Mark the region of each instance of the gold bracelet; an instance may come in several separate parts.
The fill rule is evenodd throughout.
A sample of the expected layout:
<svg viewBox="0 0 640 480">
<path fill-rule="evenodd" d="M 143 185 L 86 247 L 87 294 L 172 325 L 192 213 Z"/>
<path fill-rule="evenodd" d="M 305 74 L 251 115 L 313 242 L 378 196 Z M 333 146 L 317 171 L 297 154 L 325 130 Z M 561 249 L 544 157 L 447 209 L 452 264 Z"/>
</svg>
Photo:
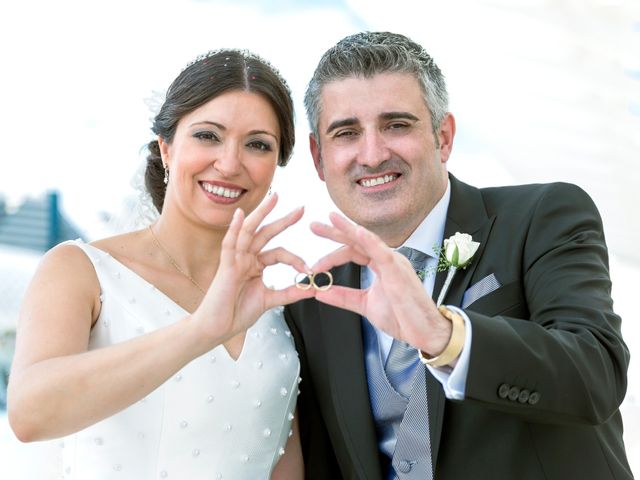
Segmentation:
<svg viewBox="0 0 640 480">
<path fill-rule="evenodd" d="M 443 306 L 437 308 L 443 316 L 452 322 L 452 331 L 448 343 L 442 352 L 437 356 L 430 358 L 426 358 L 422 351 L 418 349 L 420 361 L 424 364 L 433 367 L 442 367 L 447 365 L 459 356 L 463 349 L 465 337 L 465 323 L 463 318 L 458 314 Z"/>
</svg>

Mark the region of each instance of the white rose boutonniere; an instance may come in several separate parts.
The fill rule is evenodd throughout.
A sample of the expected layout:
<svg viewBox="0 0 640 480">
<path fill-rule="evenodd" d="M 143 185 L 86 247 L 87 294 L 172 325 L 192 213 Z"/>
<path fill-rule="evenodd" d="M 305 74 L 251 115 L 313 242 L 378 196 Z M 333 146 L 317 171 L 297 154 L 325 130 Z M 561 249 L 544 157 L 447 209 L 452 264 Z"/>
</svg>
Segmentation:
<svg viewBox="0 0 640 480">
<path fill-rule="evenodd" d="M 480 244 L 481 243 L 473 241 L 471 235 L 463 233 L 457 232 L 454 235 L 444 240 L 443 246 L 440 250 L 440 256 L 438 266 L 438 271 L 442 271 L 447 270 L 447 276 L 437 301 L 437 306 L 440 306 L 448 290 L 452 280 L 457 270 L 466 268 L 471 262 Z"/>
</svg>

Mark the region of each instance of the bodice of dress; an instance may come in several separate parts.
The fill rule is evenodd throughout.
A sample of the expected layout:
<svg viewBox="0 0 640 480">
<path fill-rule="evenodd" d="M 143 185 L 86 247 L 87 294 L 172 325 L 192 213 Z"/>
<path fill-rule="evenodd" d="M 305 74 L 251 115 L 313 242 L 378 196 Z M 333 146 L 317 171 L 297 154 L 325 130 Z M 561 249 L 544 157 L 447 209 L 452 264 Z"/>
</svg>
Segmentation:
<svg viewBox="0 0 640 480">
<path fill-rule="evenodd" d="M 248 331 L 241 354 L 235 361 L 221 345 L 191 362 L 145 398 L 116 414 L 66 438 L 62 441 L 64 478 L 68 480 L 126 479 L 131 480 L 158 479 L 252 479 L 267 479 L 282 453 L 290 432 L 299 384 L 299 360 L 280 308 L 266 312 Z M 89 348 L 96 349 L 125 341 L 167 325 L 185 316 L 187 312 L 156 288 L 105 252 L 80 241 L 74 241 L 76 245 L 85 251 L 95 268 L 101 289 L 101 313 L 91 332 Z"/>
</svg>

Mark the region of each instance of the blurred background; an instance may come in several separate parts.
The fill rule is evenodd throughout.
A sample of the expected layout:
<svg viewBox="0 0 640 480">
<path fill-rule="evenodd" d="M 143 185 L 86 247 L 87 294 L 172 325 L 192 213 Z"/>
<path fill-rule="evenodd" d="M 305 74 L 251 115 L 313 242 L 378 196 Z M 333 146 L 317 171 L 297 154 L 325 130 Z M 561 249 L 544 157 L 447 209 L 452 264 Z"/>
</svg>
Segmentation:
<svg viewBox="0 0 640 480">
<path fill-rule="evenodd" d="M 172 79 L 197 55 L 222 47 L 248 48 L 270 60 L 290 83 L 297 109 L 297 145 L 290 165 L 277 171 L 273 187 L 281 199 L 274 216 L 302 204 L 308 208 L 304 220 L 277 240 L 291 246 L 310 264 L 333 246 L 312 236 L 307 227 L 312 220 L 326 220 L 326 212 L 335 208 L 316 176 L 308 150 L 308 129 L 302 104 L 303 91 L 321 54 L 343 36 L 363 30 L 388 30 L 406 34 L 426 47 L 447 77 L 452 110 L 457 120 L 457 137 L 448 168 L 461 180 L 480 186 L 559 181 L 577 183 L 593 197 L 602 214 L 609 248 L 615 310 L 623 317 L 623 332 L 632 352 L 628 392 L 623 407 L 627 452 L 634 472 L 640 472 L 640 402 L 640 371 L 634 354 L 640 351 L 640 331 L 632 305 L 640 270 L 640 214 L 640 3 L 636 0 L 397 0 L 390 2 L 355 0 L 148 0 L 103 2 L 62 0 L 3 1 L 0 7 L 0 110 L 1 165 L 0 174 L 0 462 L 0 479 L 58 479 L 55 441 L 24 445 L 16 441 L 6 423 L 5 386 L 11 362 L 20 300 L 43 252 L 63 240 L 81 237 L 89 241 L 139 225 L 137 176 L 145 154 L 141 149 L 152 137 L 149 118 Z M 270 283 L 288 283 L 290 272 L 269 271 Z"/>
</svg>

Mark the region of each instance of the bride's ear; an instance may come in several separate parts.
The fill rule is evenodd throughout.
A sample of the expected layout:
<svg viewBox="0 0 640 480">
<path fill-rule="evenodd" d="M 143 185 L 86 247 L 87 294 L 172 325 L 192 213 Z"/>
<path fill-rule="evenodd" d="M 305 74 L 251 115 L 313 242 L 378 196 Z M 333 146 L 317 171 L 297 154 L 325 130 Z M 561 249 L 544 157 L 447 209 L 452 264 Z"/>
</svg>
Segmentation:
<svg viewBox="0 0 640 480">
<path fill-rule="evenodd" d="M 170 165 L 170 144 L 164 140 L 160 135 L 157 139 L 159 145 L 160 153 L 163 165 L 167 169 Z"/>
</svg>

